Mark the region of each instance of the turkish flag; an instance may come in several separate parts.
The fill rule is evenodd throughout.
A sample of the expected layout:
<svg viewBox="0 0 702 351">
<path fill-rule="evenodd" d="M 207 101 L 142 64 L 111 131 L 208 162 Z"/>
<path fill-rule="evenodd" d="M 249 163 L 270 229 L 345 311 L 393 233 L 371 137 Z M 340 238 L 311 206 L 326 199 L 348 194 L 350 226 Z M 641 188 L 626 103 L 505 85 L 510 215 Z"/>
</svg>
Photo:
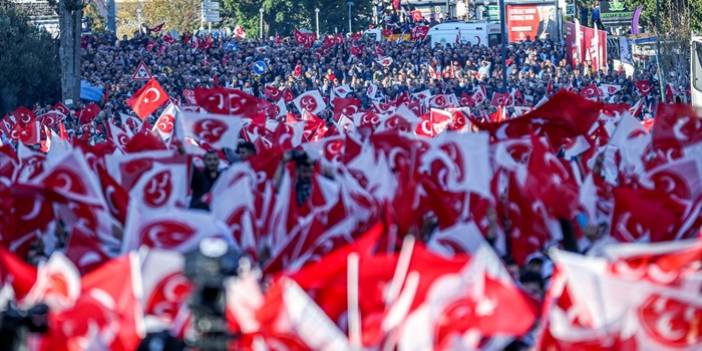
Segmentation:
<svg viewBox="0 0 702 351">
<path fill-rule="evenodd" d="M 424 20 L 422 13 L 418 10 L 415 10 L 410 13 L 413 21 L 416 22 L 420 22 Z"/>
<path fill-rule="evenodd" d="M 587 86 L 580 90 L 579 94 L 584 97 L 592 100 L 596 100 L 600 98 L 601 96 L 601 91 L 594 83 Z"/>
<path fill-rule="evenodd" d="M 14 128 L 11 134 L 12 138 L 20 141 L 26 145 L 34 145 L 40 142 L 40 125 L 38 121 L 35 120 L 30 123 L 22 124 L 19 123 L 15 124 Z"/>
<path fill-rule="evenodd" d="M 656 113 L 652 134 L 652 145 L 657 148 L 664 149 L 685 147 L 696 143 L 702 140 L 702 120 L 689 105 L 677 104 L 659 104 Z"/>
<path fill-rule="evenodd" d="M 127 103 L 137 115 L 143 120 L 170 99 L 168 95 L 155 78 L 152 78 L 127 101 Z"/>
<path fill-rule="evenodd" d="M 89 103 L 82 109 L 77 112 L 78 119 L 80 124 L 82 125 L 86 124 L 91 123 L 101 110 L 97 104 L 93 103 Z"/>
</svg>

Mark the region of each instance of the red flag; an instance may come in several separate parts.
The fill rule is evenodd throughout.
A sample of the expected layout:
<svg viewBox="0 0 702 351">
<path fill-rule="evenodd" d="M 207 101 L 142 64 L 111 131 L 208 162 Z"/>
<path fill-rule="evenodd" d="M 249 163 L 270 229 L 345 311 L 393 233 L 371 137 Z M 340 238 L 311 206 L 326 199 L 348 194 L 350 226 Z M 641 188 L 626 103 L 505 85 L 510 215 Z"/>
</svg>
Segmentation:
<svg viewBox="0 0 702 351">
<path fill-rule="evenodd" d="M 514 103 L 512 98 L 510 94 L 505 92 L 506 93 L 502 93 L 494 92 L 491 101 L 491 105 L 496 106 L 502 106 L 513 105 Z"/>
<path fill-rule="evenodd" d="M 19 123 L 15 124 L 14 128 L 12 132 L 11 137 L 21 142 L 26 145 L 35 145 L 39 143 L 40 139 L 40 124 L 37 120 L 32 120 L 31 122 L 23 124 Z"/>
<path fill-rule="evenodd" d="M 38 337 L 36 350 L 66 350 L 104 348 L 117 351 L 136 350 L 144 335 L 141 302 L 141 285 L 138 273 L 138 260 L 134 254 L 109 261 L 89 273 L 81 279 L 80 295 L 70 308 L 60 311 L 51 311 L 49 315 L 49 332 Z M 72 325 L 67 329 L 65 325 Z"/>
<path fill-rule="evenodd" d="M 304 46 L 304 47 L 309 48 L 313 45 L 315 40 L 316 40 L 316 36 L 315 33 L 307 32 L 302 32 L 296 29 L 294 31 L 294 36 L 296 40 L 297 43 Z"/>
<path fill-rule="evenodd" d="M 148 29 L 149 32 L 153 32 L 157 33 L 161 31 L 165 23 L 165 22 L 162 23 L 153 27 L 149 28 Z"/>
<path fill-rule="evenodd" d="M 94 179 L 94 174 L 90 169 L 83 154 L 80 150 L 76 150 L 65 155 L 58 161 L 45 170 L 36 178 L 32 180 L 32 184 L 41 185 L 47 189 L 55 192 L 66 198 L 81 204 L 90 205 L 101 207 L 104 203 L 97 179 Z"/>
<path fill-rule="evenodd" d="M 689 105 L 677 104 L 659 104 L 656 112 L 655 121 L 652 134 L 652 142 L 654 147 L 663 149 L 674 148 L 681 148 L 702 141 L 702 120 Z"/>
<path fill-rule="evenodd" d="M 361 105 L 361 100 L 354 98 L 337 98 L 333 100 L 334 110 L 334 116 L 344 115 L 349 117 L 353 116 L 357 112 L 358 112 Z"/>
<path fill-rule="evenodd" d="M 702 317 L 702 309 L 696 296 L 680 285 L 683 275 L 696 276 L 699 270 L 684 262 L 697 255 L 699 261 L 699 245 L 692 243 L 683 244 L 691 250 L 679 250 L 681 245 L 675 244 L 608 245 L 607 252 L 613 254 L 610 259 L 588 257 L 557 251 L 550 255 L 554 260 L 556 268 L 546 300 L 543 330 L 536 346 L 540 350 L 639 350 L 643 348 L 669 351 L 683 349 L 693 350 L 702 346 L 702 340 L 688 335 L 695 335 L 700 328 L 694 321 Z M 617 306 L 602 314 L 604 306 Z M 678 260 L 676 253 L 691 256 Z M 661 262 L 656 259 L 657 253 L 661 253 Z M 669 249 L 676 246 L 678 251 Z M 592 296 L 599 296 L 593 301 Z M 619 259 L 623 252 L 625 257 Z"/>
<path fill-rule="evenodd" d="M 411 36 L 412 40 L 421 40 L 425 39 L 428 34 L 429 28 L 429 26 L 416 26 L 411 29 Z"/>
<path fill-rule="evenodd" d="M 129 99 L 128 98 L 127 103 L 138 116 L 143 120 L 170 99 L 168 95 L 155 78 L 152 78 Z"/>
<path fill-rule="evenodd" d="M 104 197 L 110 212 L 119 221 L 124 224 L 126 220 L 127 208 L 129 201 L 129 196 L 127 192 L 115 179 L 112 175 L 110 175 L 105 167 L 98 165 L 97 167 L 97 174 L 99 178 Z"/>
<path fill-rule="evenodd" d="M 525 115 L 496 124 L 482 123 L 476 123 L 481 129 L 488 130 L 500 140 L 528 136 L 535 129 L 548 136 L 553 145 L 561 145 L 566 138 L 586 134 L 597 119 L 602 105 L 588 100 L 578 95 L 561 90 L 541 106 Z"/>
<path fill-rule="evenodd" d="M 239 25 L 237 25 L 234 30 L 234 36 L 238 39 L 245 39 L 246 37 L 246 33 L 243 27 Z"/>
<path fill-rule="evenodd" d="M 580 95 L 586 98 L 591 99 L 598 100 L 601 96 L 601 92 L 599 88 L 593 83 L 589 85 L 580 90 Z"/>
<path fill-rule="evenodd" d="M 647 237 L 652 241 L 673 240 L 676 233 L 670 229 L 678 226 L 683 217 L 684 206 L 669 197 L 667 191 L 642 189 L 621 186 L 614 189 L 615 205 L 612 222 L 612 236 L 621 241 L 634 241 L 643 237 Z"/>
<path fill-rule="evenodd" d="M 649 81 L 645 80 L 639 80 L 635 82 L 635 85 L 641 96 L 648 96 L 648 94 L 652 91 L 653 87 L 653 86 Z"/>
<path fill-rule="evenodd" d="M 77 112 L 78 119 L 80 124 L 83 125 L 91 123 L 101 110 L 97 104 L 93 103 L 89 103 L 82 109 Z"/>
<path fill-rule="evenodd" d="M 13 287 L 15 296 L 19 299 L 23 299 L 25 296 L 31 289 L 37 278 L 37 268 L 26 263 L 16 256 L 7 251 L 4 247 L 0 247 L 0 280 L 3 284 L 11 282 Z"/>
<path fill-rule="evenodd" d="M 62 103 L 61 102 L 57 102 L 54 106 L 55 109 L 59 111 L 66 116 L 67 116 L 70 114 L 70 110 Z"/>
<path fill-rule="evenodd" d="M 420 22 L 424 20 L 423 16 L 420 10 L 413 10 L 411 13 L 412 20 L 415 22 Z"/>
<path fill-rule="evenodd" d="M 271 85 L 266 85 L 264 88 L 264 93 L 269 100 L 274 101 L 274 102 L 279 100 L 282 96 L 282 91 L 276 87 Z"/>
<path fill-rule="evenodd" d="M 194 94 L 198 105 L 211 113 L 226 115 L 235 115 L 253 118 L 257 114 L 258 110 L 257 106 L 258 102 L 258 98 L 235 89 L 218 87 L 214 88 L 196 88 Z"/>
</svg>

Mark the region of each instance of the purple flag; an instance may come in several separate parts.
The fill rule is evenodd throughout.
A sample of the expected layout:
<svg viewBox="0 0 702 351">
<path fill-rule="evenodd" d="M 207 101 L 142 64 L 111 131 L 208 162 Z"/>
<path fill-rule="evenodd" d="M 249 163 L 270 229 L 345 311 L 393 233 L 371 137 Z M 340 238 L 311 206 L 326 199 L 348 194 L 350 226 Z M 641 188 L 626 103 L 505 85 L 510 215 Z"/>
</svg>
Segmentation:
<svg viewBox="0 0 702 351">
<path fill-rule="evenodd" d="M 631 30 L 632 34 L 639 34 L 639 21 L 641 13 L 643 6 L 638 6 L 640 7 L 637 7 L 633 15 L 632 20 L 632 28 Z"/>
</svg>

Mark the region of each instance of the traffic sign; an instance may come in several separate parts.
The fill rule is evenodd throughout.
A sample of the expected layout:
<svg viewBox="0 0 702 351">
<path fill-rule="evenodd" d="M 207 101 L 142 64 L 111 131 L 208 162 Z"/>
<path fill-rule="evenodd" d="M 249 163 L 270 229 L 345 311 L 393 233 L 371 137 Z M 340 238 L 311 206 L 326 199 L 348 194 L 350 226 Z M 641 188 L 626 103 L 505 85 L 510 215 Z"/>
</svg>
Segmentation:
<svg viewBox="0 0 702 351">
<path fill-rule="evenodd" d="M 220 15 L 220 3 L 215 1 L 203 1 L 201 4 L 201 16 L 205 22 L 218 22 L 221 20 Z"/>
<path fill-rule="evenodd" d="M 145 64 L 142 60 L 137 67 L 132 77 L 133 80 L 148 80 L 152 78 L 153 77 L 151 73 Z"/>
<path fill-rule="evenodd" d="M 266 62 L 262 60 L 261 60 L 254 62 L 252 69 L 255 74 L 260 75 L 264 74 L 266 72 L 268 68 Z"/>
</svg>

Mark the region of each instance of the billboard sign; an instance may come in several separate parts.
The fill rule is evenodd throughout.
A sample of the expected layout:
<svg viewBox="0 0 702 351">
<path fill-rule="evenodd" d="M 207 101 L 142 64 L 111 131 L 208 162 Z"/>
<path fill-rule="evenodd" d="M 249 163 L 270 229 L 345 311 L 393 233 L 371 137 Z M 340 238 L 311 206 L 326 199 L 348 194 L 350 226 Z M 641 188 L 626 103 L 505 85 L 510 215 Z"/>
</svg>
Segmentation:
<svg viewBox="0 0 702 351">
<path fill-rule="evenodd" d="M 510 4 L 506 6 L 507 16 L 507 30 L 509 33 L 509 42 L 519 42 L 527 40 L 542 39 L 550 38 L 555 39 L 557 35 L 557 26 L 556 7 L 552 5 L 524 4 Z"/>
</svg>

